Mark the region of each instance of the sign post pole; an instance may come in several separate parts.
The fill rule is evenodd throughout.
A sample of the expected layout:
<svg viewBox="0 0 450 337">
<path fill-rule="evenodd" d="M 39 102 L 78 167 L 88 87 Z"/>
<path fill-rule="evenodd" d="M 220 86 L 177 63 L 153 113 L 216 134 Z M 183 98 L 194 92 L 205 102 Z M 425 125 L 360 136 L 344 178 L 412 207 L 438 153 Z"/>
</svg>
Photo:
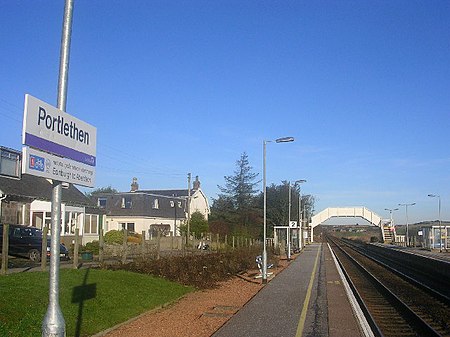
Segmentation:
<svg viewBox="0 0 450 337">
<path fill-rule="evenodd" d="M 61 212 L 62 186 L 61 181 L 54 181 L 52 195 L 51 236 L 52 236 L 50 256 L 49 291 L 49 304 L 42 325 L 42 337 L 66 337 L 66 332 L 65 321 L 59 305 L 59 265 L 60 259 L 59 250 L 60 234 Z M 68 76 L 70 47 L 71 33 L 73 6 L 73 0 L 66 0 L 65 5 L 61 44 L 60 61 L 59 81 L 58 86 L 58 97 L 57 108 L 66 112 L 66 105 Z"/>
</svg>

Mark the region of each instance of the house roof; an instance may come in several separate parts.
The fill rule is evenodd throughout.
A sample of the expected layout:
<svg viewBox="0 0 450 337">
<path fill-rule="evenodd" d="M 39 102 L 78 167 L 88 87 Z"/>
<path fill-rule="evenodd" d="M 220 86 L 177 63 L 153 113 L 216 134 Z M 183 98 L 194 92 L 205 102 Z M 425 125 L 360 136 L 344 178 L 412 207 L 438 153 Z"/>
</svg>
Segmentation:
<svg viewBox="0 0 450 337">
<path fill-rule="evenodd" d="M 144 193 L 148 194 L 164 196 L 171 197 L 187 197 L 188 195 L 188 189 L 172 189 L 168 190 L 138 190 L 135 192 L 131 192 L 134 193 Z M 196 191 L 192 190 L 191 189 L 191 194 L 192 194 Z"/>
<path fill-rule="evenodd" d="M 171 218 L 184 219 L 186 215 L 185 214 L 186 200 L 181 197 L 167 196 L 139 191 L 134 192 L 104 193 L 95 194 L 94 198 L 106 198 L 106 205 L 105 210 L 107 215 L 112 216 L 137 216 L 152 217 Z M 155 201 L 157 198 L 157 207 L 155 207 Z"/>
<path fill-rule="evenodd" d="M 24 174 L 19 179 L 0 176 L 0 193 L 7 195 L 6 200 L 17 201 L 27 201 L 40 200 L 51 201 L 52 197 L 52 190 L 53 186 L 51 182 L 45 178 Z M 74 186 L 71 184 L 66 188 L 62 188 L 62 202 L 69 205 L 78 206 L 94 206 L 90 199 L 88 198 Z"/>
</svg>

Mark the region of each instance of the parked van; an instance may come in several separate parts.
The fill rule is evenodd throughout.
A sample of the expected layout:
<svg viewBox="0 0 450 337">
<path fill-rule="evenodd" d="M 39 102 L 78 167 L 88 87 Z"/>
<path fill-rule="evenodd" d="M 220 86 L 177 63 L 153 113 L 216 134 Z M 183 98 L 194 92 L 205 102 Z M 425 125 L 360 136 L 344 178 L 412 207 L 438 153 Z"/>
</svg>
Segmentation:
<svg viewBox="0 0 450 337">
<path fill-rule="evenodd" d="M 41 257 L 43 232 L 38 228 L 21 225 L 9 225 L 9 252 L 8 250 L 9 255 L 26 257 L 35 262 L 41 262 Z M 67 248 L 61 244 L 60 247 L 60 259 L 69 259 L 69 254 Z M 3 233 L 3 224 L 0 224 L 0 252 L 2 251 Z M 50 236 L 47 243 L 47 258 L 50 258 Z"/>
</svg>

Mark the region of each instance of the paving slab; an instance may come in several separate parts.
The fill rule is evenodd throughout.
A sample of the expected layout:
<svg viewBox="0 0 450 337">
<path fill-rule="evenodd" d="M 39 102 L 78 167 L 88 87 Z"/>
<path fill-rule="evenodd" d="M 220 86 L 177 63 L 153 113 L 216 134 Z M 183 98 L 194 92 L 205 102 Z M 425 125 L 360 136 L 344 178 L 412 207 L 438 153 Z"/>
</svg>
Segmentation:
<svg viewBox="0 0 450 337">
<path fill-rule="evenodd" d="M 261 337 L 266 336 L 277 337 L 296 336 L 300 324 L 302 312 L 304 316 L 302 325 L 304 337 L 314 330 L 314 319 L 317 313 L 317 308 L 323 309 L 325 301 L 325 295 L 322 305 L 317 305 L 319 277 L 321 262 L 321 244 L 311 244 L 306 247 L 288 267 L 273 279 L 250 301 L 212 336 L 217 337 Z M 309 300 L 305 305 L 305 300 L 309 296 Z"/>
</svg>

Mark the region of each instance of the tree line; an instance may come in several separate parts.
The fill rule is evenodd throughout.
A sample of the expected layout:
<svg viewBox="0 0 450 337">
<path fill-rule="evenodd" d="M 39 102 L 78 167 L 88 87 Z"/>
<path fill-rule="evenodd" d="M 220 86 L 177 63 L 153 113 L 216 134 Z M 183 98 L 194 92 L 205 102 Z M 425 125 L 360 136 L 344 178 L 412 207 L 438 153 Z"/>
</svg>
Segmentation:
<svg viewBox="0 0 450 337">
<path fill-rule="evenodd" d="M 211 213 L 208 220 L 209 230 L 214 233 L 245 236 L 256 238 L 263 238 L 263 221 L 264 193 L 257 188 L 261 182 L 258 178 L 258 173 L 254 173 L 248 159 L 248 155 L 244 152 L 236 162 L 236 168 L 232 175 L 225 176 L 225 186 L 218 186 L 220 193 L 211 206 Z M 268 233 L 272 232 L 273 226 L 279 225 L 284 226 L 288 225 L 289 220 L 295 221 L 299 221 L 299 208 L 303 219 L 309 219 L 313 212 L 315 199 L 312 195 L 301 195 L 301 201 L 299 206 L 300 185 L 291 185 L 291 218 L 289 219 L 289 189 L 290 183 L 282 180 L 281 184 L 272 184 L 266 187 L 267 205 L 267 212 L 266 210 Z"/>
</svg>

